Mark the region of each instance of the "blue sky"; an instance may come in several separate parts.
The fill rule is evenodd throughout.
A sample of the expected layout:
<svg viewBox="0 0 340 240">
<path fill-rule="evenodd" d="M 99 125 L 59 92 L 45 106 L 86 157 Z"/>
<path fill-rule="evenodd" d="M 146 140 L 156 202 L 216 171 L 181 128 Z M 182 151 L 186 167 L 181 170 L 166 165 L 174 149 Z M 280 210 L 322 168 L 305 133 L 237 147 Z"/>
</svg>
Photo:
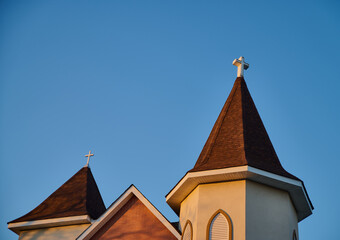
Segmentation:
<svg viewBox="0 0 340 240">
<path fill-rule="evenodd" d="M 171 221 L 177 221 L 176 216 L 165 202 L 165 196 L 187 171 L 192 168 L 231 89 L 236 76 L 236 69 L 231 62 L 242 55 L 251 66 L 244 74 L 247 84 L 281 162 L 285 169 L 303 180 L 315 208 L 313 215 L 299 223 L 300 239 L 335 239 L 339 237 L 337 222 L 340 211 L 339 174 L 339 152 L 340 24 L 340 5 L 338 1 L 47 1 L 4 1 L 0 3 L 0 167 L 0 239 L 17 239 L 17 235 L 8 230 L 6 222 L 21 216 L 34 208 L 86 164 L 85 154 L 91 149 L 95 155 L 89 163 L 107 207 L 132 183 Z"/>
</svg>

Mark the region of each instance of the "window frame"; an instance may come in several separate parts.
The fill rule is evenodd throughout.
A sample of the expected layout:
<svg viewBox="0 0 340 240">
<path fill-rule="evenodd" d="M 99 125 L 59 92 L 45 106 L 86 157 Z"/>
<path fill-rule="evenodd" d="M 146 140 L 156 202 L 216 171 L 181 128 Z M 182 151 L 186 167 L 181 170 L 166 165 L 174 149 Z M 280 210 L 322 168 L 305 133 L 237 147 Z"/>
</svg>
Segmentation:
<svg viewBox="0 0 340 240">
<path fill-rule="evenodd" d="M 181 240 L 183 240 L 183 238 L 185 231 L 187 228 L 189 226 L 191 230 L 191 233 L 190 240 L 193 240 L 193 229 L 192 224 L 190 220 L 187 220 L 182 233 L 181 236 Z"/>
<path fill-rule="evenodd" d="M 206 239 L 209 240 L 210 234 L 210 229 L 213 219 L 219 214 L 220 214 L 224 215 L 227 220 L 227 222 L 229 226 L 229 240 L 232 240 L 233 238 L 233 228 L 231 219 L 227 213 L 221 209 L 219 209 L 212 215 L 208 222 L 206 233 Z"/>
</svg>

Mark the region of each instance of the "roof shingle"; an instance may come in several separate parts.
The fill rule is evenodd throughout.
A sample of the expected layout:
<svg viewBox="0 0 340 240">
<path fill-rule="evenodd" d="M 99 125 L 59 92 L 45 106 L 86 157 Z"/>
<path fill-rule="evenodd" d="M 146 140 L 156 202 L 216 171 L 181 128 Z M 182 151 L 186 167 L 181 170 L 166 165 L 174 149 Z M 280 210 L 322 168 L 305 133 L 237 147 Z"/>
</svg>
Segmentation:
<svg viewBox="0 0 340 240">
<path fill-rule="evenodd" d="M 248 165 L 266 171 L 296 180 L 300 180 L 286 171 L 282 166 L 278 158 L 267 133 L 253 101 L 243 77 L 238 77 L 235 82 L 230 94 L 218 117 L 210 134 L 195 165 L 189 172 L 193 172 L 217 169 L 241 166 Z"/>
<path fill-rule="evenodd" d="M 25 215 L 8 223 L 14 223 L 18 222 L 39 220 L 75 216 L 88 215 L 93 219 L 97 219 L 106 209 L 96 183 L 89 167 L 83 167 L 73 176 L 39 205 L 34 209 Z"/>
</svg>

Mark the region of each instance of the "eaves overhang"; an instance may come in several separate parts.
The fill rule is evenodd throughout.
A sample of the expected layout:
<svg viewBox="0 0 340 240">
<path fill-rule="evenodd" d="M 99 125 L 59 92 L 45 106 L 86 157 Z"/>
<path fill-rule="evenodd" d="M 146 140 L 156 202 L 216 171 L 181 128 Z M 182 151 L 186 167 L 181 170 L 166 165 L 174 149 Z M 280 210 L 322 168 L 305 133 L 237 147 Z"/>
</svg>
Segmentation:
<svg viewBox="0 0 340 240">
<path fill-rule="evenodd" d="M 216 183 L 220 182 L 240 180 L 249 180 L 267 185 L 279 189 L 283 190 L 288 192 L 297 212 L 298 221 L 300 221 L 312 214 L 313 207 L 310 201 L 302 181 L 295 180 L 265 171 L 249 166 L 239 166 L 241 167 L 236 167 L 220 169 L 195 172 L 188 172 L 166 196 L 166 201 L 173 210 L 179 215 L 181 202 L 200 184 Z"/>
<path fill-rule="evenodd" d="M 9 223 L 8 226 L 9 229 L 18 234 L 22 231 L 37 229 L 46 228 L 65 226 L 82 224 L 91 223 L 91 218 L 87 215 L 82 215 L 80 216 L 74 216 L 70 217 L 56 218 L 40 220 L 26 221 L 14 223 Z"/>
</svg>

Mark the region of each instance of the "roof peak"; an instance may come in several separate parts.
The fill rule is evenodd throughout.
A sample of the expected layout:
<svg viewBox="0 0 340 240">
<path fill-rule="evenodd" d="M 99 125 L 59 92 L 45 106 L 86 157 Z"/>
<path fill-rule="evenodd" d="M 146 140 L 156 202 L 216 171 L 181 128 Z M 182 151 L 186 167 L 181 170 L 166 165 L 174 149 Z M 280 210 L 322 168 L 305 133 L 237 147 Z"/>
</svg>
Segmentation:
<svg viewBox="0 0 340 240">
<path fill-rule="evenodd" d="M 247 165 L 276 174 L 294 179 L 299 179 L 284 170 L 276 154 L 256 107 L 250 94 L 243 76 L 236 78 L 234 85 L 218 117 L 208 138 L 194 167 L 190 172 L 202 171 L 209 170 Z"/>
<path fill-rule="evenodd" d="M 39 220 L 66 217 L 88 215 L 93 219 L 97 219 L 106 209 L 98 188 L 93 176 L 90 167 L 84 166 L 67 181 L 39 205 L 34 209 L 25 215 L 8 223 L 10 223 Z"/>
</svg>

